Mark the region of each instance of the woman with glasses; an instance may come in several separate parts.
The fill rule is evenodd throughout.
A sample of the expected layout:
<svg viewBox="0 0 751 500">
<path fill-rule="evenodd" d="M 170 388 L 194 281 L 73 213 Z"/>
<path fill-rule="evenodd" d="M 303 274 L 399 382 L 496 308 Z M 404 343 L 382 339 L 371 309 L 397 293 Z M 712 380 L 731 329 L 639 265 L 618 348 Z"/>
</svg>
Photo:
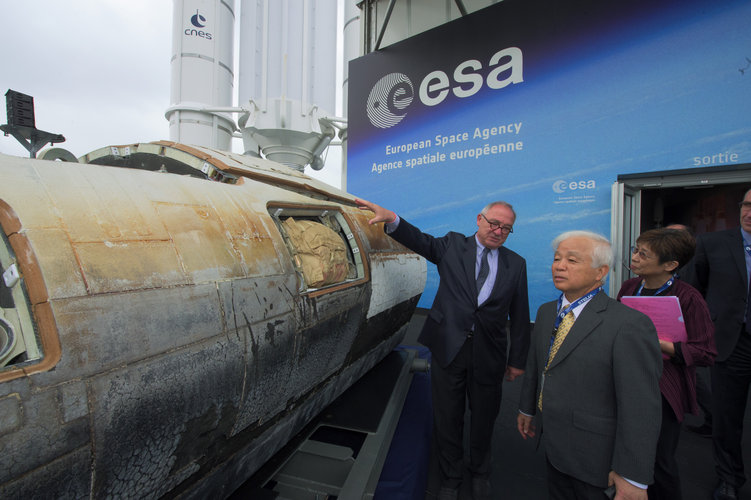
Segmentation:
<svg viewBox="0 0 751 500">
<path fill-rule="evenodd" d="M 713 324 L 705 301 L 696 289 L 679 279 L 676 270 L 685 265 L 693 256 L 695 249 L 695 240 L 688 231 L 676 229 L 654 229 L 642 233 L 638 238 L 631 254 L 631 270 L 638 276 L 624 282 L 618 294 L 618 301 L 624 296 L 678 296 L 687 334 L 685 342 L 673 342 L 660 339 L 660 345 L 663 355 L 663 372 L 660 380 L 663 408 L 661 429 L 658 441 L 653 485 L 648 488 L 649 499 L 682 499 L 678 466 L 675 456 L 680 434 L 680 426 L 685 413 L 698 414 L 696 391 L 696 366 L 711 366 L 716 355 Z"/>
</svg>

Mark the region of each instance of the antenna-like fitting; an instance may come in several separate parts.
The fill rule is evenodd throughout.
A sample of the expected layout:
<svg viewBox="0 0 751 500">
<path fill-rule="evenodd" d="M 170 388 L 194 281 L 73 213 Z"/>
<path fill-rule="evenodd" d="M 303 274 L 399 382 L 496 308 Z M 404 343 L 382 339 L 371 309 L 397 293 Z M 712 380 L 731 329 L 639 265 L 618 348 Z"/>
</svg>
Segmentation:
<svg viewBox="0 0 751 500">
<path fill-rule="evenodd" d="M 6 97 L 7 125 L 0 125 L 0 129 L 4 132 L 5 136 L 12 135 L 29 151 L 31 158 L 35 158 L 38 151 L 48 143 L 52 144 L 64 142 L 66 140 L 64 136 L 59 134 L 55 134 L 39 130 L 35 126 L 33 97 L 9 89 L 5 95 Z"/>
</svg>

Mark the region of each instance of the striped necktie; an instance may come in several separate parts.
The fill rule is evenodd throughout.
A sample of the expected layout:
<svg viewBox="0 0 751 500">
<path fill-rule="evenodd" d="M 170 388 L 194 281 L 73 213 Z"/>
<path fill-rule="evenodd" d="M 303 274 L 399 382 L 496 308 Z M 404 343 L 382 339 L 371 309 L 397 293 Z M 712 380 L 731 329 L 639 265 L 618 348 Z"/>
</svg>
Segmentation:
<svg viewBox="0 0 751 500">
<path fill-rule="evenodd" d="M 575 319 L 573 311 L 569 311 L 564 317 L 556 330 L 554 340 L 549 352 L 548 359 L 543 372 L 546 372 L 571 328 L 574 323 Z M 539 393 L 537 409 L 542 410 L 542 403 L 543 387 Z"/>
<path fill-rule="evenodd" d="M 490 249 L 484 248 L 482 253 L 481 260 L 481 264 L 479 272 L 476 280 L 477 288 L 477 294 L 479 294 L 489 274 L 489 267 L 488 256 L 490 252 Z"/>
<path fill-rule="evenodd" d="M 547 363 L 546 368 L 550 365 L 572 326 L 574 324 L 575 318 L 573 311 L 569 311 L 562 320 L 556 332 L 554 341 L 550 351 Z"/>
</svg>

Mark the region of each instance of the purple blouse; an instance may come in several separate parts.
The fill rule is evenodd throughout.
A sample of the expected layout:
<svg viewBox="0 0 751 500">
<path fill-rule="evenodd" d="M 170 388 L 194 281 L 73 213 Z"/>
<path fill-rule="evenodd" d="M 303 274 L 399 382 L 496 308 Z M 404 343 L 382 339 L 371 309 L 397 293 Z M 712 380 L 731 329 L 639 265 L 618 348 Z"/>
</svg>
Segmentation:
<svg viewBox="0 0 751 500">
<path fill-rule="evenodd" d="M 663 371 L 659 383 L 661 392 L 674 411 L 679 422 L 682 422 L 685 413 L 698 414 L 698 408 L 696 396 L 696 375 L 695 371 L 697 366 L 711 366 L 717 354 L 714 337 L 714 326 L 704 299 L 696 289 L 678 278 L 662 295 L 673 295 L 678 297 L 681 307 L 687 332 L 687 341 L 675 343 L 676 354 L 668 359 L 663 359 Z M 617 296 L 618 300 L 625 295 L 634 295 L 639 288 L 642 280 L 639 276 L 624 282 Z"/>
</svg>

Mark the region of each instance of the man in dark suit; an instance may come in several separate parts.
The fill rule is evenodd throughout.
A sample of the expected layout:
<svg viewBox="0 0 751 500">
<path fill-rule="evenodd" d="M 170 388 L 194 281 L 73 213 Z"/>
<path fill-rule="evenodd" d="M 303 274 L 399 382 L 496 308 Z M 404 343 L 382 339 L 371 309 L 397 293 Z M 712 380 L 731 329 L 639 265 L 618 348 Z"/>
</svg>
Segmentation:
<svg viewBox="0 0 751 500">
<path fill-rule="evenodd" d="M 549 495 L 552 500 L 604 499 L 603 491 L 611 485 L 617 498 L 647 499 L 646 486 L 653 481 L 653 468 L 662 412 L 661 396 L 659 390 L 662 361 L 656 329 L 648 317 L 608 297 L 601 287 L 614 257 L 608 239 L 594 233 L 583 231 L 570 231 L 554 239 L 553 283 L 562 293 L 558 300 L 542 305 L 538 311 L 521 392 L 517 428 L 524 439 L 534 436 L 533 416 L 539 412 L 547 457 Z"/>
<path fill-rule="evenodd" d="M 714 495 L 715 500 L 735 500 L 738 496 L 738 489 L 746 482 L 741 445 L 745 410 L 751 376 L 751 301 L 749 283 L 751 272 L 751 190 L 748 190 L 740 205 L 740 217 L 741 227 L 699 235 L 693 265 L 688 267 L 681 277 L 697 288 L 705 298 L 715 325 L 715 337 L 718 354 L 712 369 L 713 450 L 716 470 L 719 480 Z"/>
<path fill-rule="evenodd" d="M 419 338 L 420 342 L 430 348 L 432 355 L 431 380 L 434 420 L 434 440 L 441 476 L 440 499 L 456 499 L 463 475 L 463 428 L 466 397 L 470 408 L 470 465 L 474 500 L 490 497 L 490 448 L 494 423 L 500 408 L 503 377 L 511 381 L 523 373 L 529 344 L 529 311 L 525 260 L 514 252 L 502 246 L 513 229 L 516 216 L 511 205 L 505 202 L 494 202 L 485 207 L 477 217 L 477 232 L 472 236 L 451 232 L 442 237 L 434 237 L 421 231 L 389 210 L 363 200 L 356 200 L 359 208 L 372 210 L 375 215 L 369 223 L 384 222 L 386 231 L 390 236 L 436 265 L 440 278 L 439 287 Z M 507 326 L 510 332 L 510 346 L 507 346 Z"/>
<path fill-rule="evenodd" d="M 687 429 L 698 434 L 703 437 L 711 438 L 712 434 L 711 392 L 711 367 L 707 366 L 696 366 L 696 395 L 698 405 L 702 411 L 704 418 L 703 422 L 698 425 L 686 425 Z M 686 231 L 693 236 L 689 227 L 683 224 L 676 224 L 664 226 L 668 229 L 676 229 Z M 678 269 L 676 274 L 683 276 L 687 273 L 682 269 Z M 693 267 L 693 262 L 692 260 L 683 267 Z"/>
</svg>

